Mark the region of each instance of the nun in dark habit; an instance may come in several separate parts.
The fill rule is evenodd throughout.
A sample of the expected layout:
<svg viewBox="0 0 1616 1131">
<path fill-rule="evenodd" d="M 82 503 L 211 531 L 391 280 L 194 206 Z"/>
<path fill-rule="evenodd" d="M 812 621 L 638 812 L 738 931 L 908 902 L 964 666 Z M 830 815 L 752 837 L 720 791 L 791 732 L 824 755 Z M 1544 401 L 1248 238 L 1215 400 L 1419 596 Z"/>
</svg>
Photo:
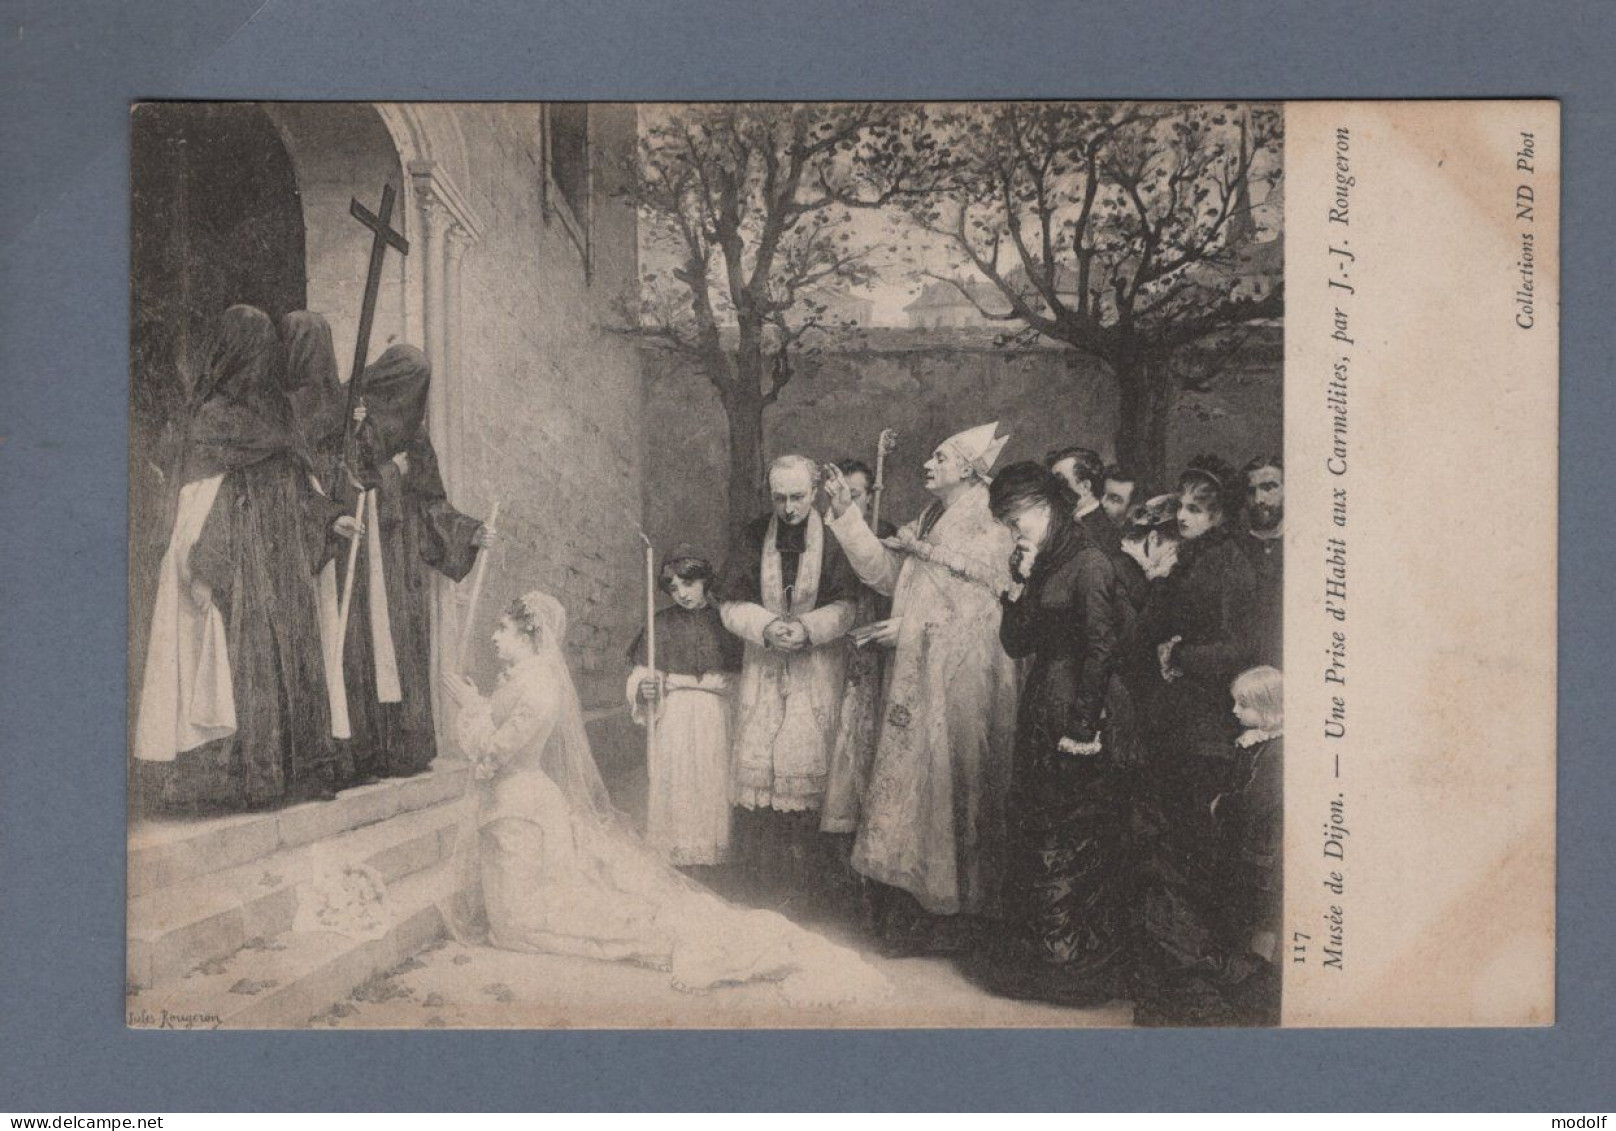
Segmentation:
<svg viewBox="0 0 1616 1131">
<path fill-rule="evenodd" d="M 437 754 L 432 706 L 430 601 L 433 571 L 457 582 L 470 573 L 479 550 L 495 545 L 495 530 L 455 509 L 448 501 L 425 422 L 431 367 L 421 350 L 409 345 L 394 345 L 363 371 L 357 393 L 352 458 L 335 491 L 347 514 L 354 514 L 361 489 L 366 493 L 365 514 L 342 656 L 347 707 L 357 770 L 361 777 L 407 776 L 426 770 Z M 340 593 L 346 580 L 347 553 L 336 561 L 333 590 Z"/>
<path fill-rule="evenodd" d="M 296 425 L 322 481 L 329 476 L 341 437 L 347 391 L 339 378 L 332 332 L 328 321 L 321 313 L 299 310 L 284 315 L 278 328 L 286 353 L 284 385 Z"/>
<path fill-rule="evenodd" d="M 160 570 L 140 691 L 133 744 L 135 795 L 149 807 L 190 812 L 240 810 L 329 795 L 344 775 L 333 742 L 313 578 L 330 538 L 353 533 L 353 522 L 319 491 L 281 381 L 285 355 L 273 321 L 256 307 L 234 306 L 225 311 L 215 328 L 205 370 L 190 401 L 173 466 L 165 525 L 170 533 Z"/>
</svg>

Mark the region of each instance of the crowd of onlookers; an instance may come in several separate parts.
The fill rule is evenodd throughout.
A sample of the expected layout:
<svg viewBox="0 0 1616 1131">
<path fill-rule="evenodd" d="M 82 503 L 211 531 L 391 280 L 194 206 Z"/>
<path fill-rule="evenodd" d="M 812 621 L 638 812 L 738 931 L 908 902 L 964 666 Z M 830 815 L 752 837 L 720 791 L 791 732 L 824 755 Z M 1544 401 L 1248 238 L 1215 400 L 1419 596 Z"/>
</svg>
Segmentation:
<svg viewBox="0 0 1616 1131">
<path fill-rule="evenodd" d="M 1036 865 L 1032 917 L 1018 939 L 1038 952 L 1032 968 L 1060 967 L 1063 950 L 1096 949 L 1091 924 L 1098 908 L 1114 897 L 1118 911 L 1116 960 L 1141 1023 L 1278 1023 L 1281 875 L 1283 462 L 1279 455 L 1258 455 L 1239 470 L 1215 456 L 1196 457 L 1181 472 L 1170 493 L 1150 496 L 1134 478 L 1079 447 L 1052 453 L 1045 463 L 1075 500 L 1071 511 L 1093 547 L 1089 572 L 1100 584 L 1074 585 L 1074 598 L 1112 612 L 1110 626 L 1089 620 L 1052 646 L 1056 654 L 1103 653 L 1094 636 L 1115 639 L 1107 701 L 1099 726 L 1112 748 L 1088 781 L 1062 765 L 1036 780 L 1037 806 L 1066 805 L 1066 814 L 1022 827 Z M 1033 466 L 1006 469 L 994 486 L 996 510 L 1013 513 L 1019 480 L 1032 492 L 1049 490 Z M 1122 599 L 1096 605 L 1094 589 L 1104 590 L 1106 557 Z M 1102 863 L 1082 858 L 1110 838 Z M 1090 871 L 1110 873 L 1104 885 L 1089 883 Z"/>
<path fill-rule="evenodd" d="M 902 530 L 864 526 L 873 486 L 869 467 L 851 459 L 820 469 L 801 457 L 781 457 L 769 470 L 773 509 L 732 544 L 724 570 L 683 546 L 665 560 L 662 585 L 676 603 L 657 617 L 668 644 L 652 673 L 641 642 L 628 689 L 637 714 L 661 697 L 665 728 L 652 769 L 650 839 L 668 858 L 729 895 L 815 919 L 815 899 L 854 906 L 872 940 L 890 955 L 949 954 L 971 978 L 999 993 L 1084 1006 L 1126 997 L 1144 1024 L 1277 1023 L 1281 824 L 1283 461 L 1265 454 L 1238 470 L 1216 456 L 1192 459 L 1168 493 L 1152 494 L 1137 477 L 1076 446 L 987 474 L 998 446 L 966 433 L 945 442 L 927 463 L 928 489 L 939 501 Z M 814 720 L 788 706 L 814 697 L 812 656 L 847 663 L 841 715 L 820 780 L 805 774 L 800 794 L 782 800 L 779 747 L 813 745 Z M 933 704 L 903 684 L 903 649 L 921 652 L 920 668 L 1012 665 L 1010 727 L 961 736 L 953 713 L 1005 714 L 983 683 L 939 673 L 950 702 Z M 999 600 L 991 657 L 948 642 L 967 617 L 942 589 L 920 590 L 906 571 L 928 569 L 963 590 L 986 585 Z M 1002 541 L 949 544 L 932 531 L 974 489 Z M 939 898 L 925 875 L 942 840 L 946 867 L 976 875 L 989 899 Z M 883 809 L 916 826 L 937 819 L 926 794 L 947 795 L 949 840 L 879 823 Z M 813 598 L 796 608 L 788 600 L 805 560 L 816 564 Z M 874 747 L 874 768 L 841 775 L 849 747 Z M 709 785 L 705 801 L 671 783 L 694 780 L 698 762 Z M 968 551 L 987 544 L 1008 559 L 987 570 Z M 915 754 L 915 734 L 944 734 L 943 745 Z M 790 579 L 771 605 L 767 589 L 783 563 Z M 931 759 L 955 762 L 941 791 Z M 851 603 L 852 571 L 868 588 Z M 997 840 L 985 815 L 1000 810 Z M 911 872 L 884 867 L 894 853 Z M 960 492 L 948 494 L 952 459 Z M 907 753 L 917 765 L 890 770 Z"/>
</svg>

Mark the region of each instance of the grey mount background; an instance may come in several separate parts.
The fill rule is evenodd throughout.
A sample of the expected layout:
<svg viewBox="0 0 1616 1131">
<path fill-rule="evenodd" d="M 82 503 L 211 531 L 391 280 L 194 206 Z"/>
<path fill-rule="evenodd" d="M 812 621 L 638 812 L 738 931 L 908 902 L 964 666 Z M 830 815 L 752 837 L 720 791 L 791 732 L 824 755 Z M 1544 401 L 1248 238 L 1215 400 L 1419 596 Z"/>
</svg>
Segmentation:
<svg viewBox="0 0 1616 1131">
<path fill-rule="evenodd" d="M 1612 631 L 1610 485 L 1616 472 L 1605 432 L 1616 413 L 1609 272 L 1616 250 L 1607 218 L 1616 149 L 1616 6 L 1483 3 L 1074 3 L 934 0 L 659 3 L 382 3 L 375 0 L 171 0 L 161 3 L 7 0 L 0 30 L 0 243 L 5 273 L 0 342 L 0 868 L 0 1107 L 14 1111 L 756 1109 L 1482 1109 L 1580 1111 L 1616 1107 L 1609 813 L 1616 811 L 1608 669 Z M 136 98 L 375 100 L 1012 97 L 1562 97 L 1564 111 L 1562 557 L 1559 1025 L 1541 1031 L 710 1033 L 159 1033 L 123 1029 L 128 106 Z M 1508 448 L 1477 448 L 1476 460 L 1509 460 Z"/>
</svg>

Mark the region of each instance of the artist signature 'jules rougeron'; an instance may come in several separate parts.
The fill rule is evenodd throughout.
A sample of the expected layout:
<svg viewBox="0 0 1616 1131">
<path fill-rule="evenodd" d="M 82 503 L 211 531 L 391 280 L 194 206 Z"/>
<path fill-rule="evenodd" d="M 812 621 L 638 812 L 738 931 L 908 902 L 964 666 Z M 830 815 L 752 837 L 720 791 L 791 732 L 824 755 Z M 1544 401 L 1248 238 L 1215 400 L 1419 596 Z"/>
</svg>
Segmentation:
<svg viewBox="0 0 1616 1131">
<path fill-rule="evenodd" d="M 216 1029 L 221 1025 L 220 1015 L 209 1013 L 172 1013 L 163 1008 L 156 1013 L 148 1010 L 132 1010 L 127 1013 L 127 1024 L 132 1027 L 140 1027 L 166 1029 Z"/>
</svg>

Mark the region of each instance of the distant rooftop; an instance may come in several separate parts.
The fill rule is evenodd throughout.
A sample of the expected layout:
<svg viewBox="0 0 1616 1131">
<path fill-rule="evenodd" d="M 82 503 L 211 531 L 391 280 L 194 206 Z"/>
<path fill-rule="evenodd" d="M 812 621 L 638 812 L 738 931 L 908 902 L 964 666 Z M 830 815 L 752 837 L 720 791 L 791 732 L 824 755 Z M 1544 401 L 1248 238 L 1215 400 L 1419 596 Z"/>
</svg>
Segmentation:
<svg viewBox="0 0 1616 1131">
<path fill-rule="evenodd" d="M 905 307 L 905 311 L 952 308 L 962 306 L 973 307 L 996 301 L 1002 303 L 1002 297 L 995 286 L 988 282 L 976 280 L 960 280 L 959 284 L 938 280 L 924 284 L 918 297 Z M 962 285 L 970 297 L 960 291 Z"/>
</svg>

